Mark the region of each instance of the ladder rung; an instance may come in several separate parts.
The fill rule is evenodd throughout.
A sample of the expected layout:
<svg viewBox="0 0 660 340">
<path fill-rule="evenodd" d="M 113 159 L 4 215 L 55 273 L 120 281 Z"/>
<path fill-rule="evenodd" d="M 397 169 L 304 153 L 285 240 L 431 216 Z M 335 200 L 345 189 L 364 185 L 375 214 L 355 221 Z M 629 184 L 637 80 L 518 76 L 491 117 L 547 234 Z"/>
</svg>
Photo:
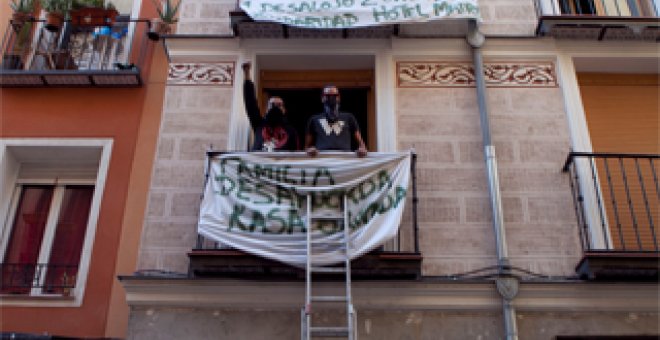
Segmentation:
<svg viewBox="0 0 660 340">
<path fill-rule="evenodd" d="M 348 337 L 349 333 L 349 327 L 310 327 L 311 336 L 322 337 Z"/>
<path fill-rule="evenodd" d="M 346 272 L 346 268 L 342 267 L 312 267 L 312 272 L 323 273 L 342 273 Z"/>
<path fill-rule="evenodd" d="M 312 296 L 311 299 L 312 302 L 345 302 L 348 300 L 346 296 Z"/>
</svg>

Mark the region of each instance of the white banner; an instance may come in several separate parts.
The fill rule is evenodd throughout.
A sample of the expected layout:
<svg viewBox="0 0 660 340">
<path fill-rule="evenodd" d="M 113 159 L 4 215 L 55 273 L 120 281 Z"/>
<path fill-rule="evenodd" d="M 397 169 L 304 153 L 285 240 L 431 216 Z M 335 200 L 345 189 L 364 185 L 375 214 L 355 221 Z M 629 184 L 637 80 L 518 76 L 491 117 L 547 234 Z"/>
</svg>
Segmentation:
<svg viewBox="0 0 660 340">
<path fill-rule="evenodd" d="M 344 238 L 344 216 L 348 219 L 351 258 L 356 258 L 378 247 L 396 235 L 401 221 L 410 174 L 410 153 L 373 153 L 365 158 L 358 158 L 352 153 L 328 153 L 311 159 L 302 153 L 276 153 L 228 153 L 211 159 L 208 178 L 200 211 L 198 231 L 204 237 L 243 251 L 303 268 L 306 262 L 306 239 L 309 220 L 307 202 L 309 197 L 313 215 L 311 236 L 315 246 L 312 262 L 319 265 L 328 265 L 341 262 L 344 258 L 341 242 Z M 346 202 L 345 216 L 342 202 Z"/>
<path fill-rule="evenodd" d="M 479 13 L 478 0 L 240 0 L 240 8 L 256 21 L 271 21 L 299 27 L 324 29 L 333 28 L 338 29 L 410 22 L 425 22 L 433 20 L 449 18 L 470 18 L 479 19 Z"/>
</svg>

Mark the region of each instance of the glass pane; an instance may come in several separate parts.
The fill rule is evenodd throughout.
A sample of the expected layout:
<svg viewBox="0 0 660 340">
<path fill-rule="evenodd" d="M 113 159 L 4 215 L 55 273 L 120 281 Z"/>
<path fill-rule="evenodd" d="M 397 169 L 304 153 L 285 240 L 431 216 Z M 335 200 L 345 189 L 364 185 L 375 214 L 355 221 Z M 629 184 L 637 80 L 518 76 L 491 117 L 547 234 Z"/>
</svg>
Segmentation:
<svg viewBox="0 0 660 340">
<path fill-rule="evenodd" d="M 43 289 L 43 293 L 54 293 L 61 294 L 75 285 L 78 268 L 94 190 L 94 186 L 67 186 L 64 193 L 49 260 L 47 273 Z"/>
<path fill-rule="evenodd" d="M 0 290 L 2 293 L 23 294 L 29 293 L 32 283 L 47 220 L 53 193 L 53 186 L 23 186 L 13 222 L 9 241 L 2 265 L 2 286 Z"/>
</svg>

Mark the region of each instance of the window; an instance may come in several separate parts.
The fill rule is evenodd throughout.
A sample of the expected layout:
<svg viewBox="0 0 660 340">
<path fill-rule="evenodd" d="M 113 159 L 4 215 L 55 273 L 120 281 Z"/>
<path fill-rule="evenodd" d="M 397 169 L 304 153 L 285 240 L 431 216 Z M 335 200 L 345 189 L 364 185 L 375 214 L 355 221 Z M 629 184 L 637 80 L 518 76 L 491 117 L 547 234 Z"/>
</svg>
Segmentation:
<svg viewBox="0 0 660 340">
<path fill-rule="evenodd" d="M 87 273 L 102 191 L 108 164 L 111 141 L 89 140 L 1 140 L 0 145 L 0 166 L 3 189 L 0 193 L 0 216 L 3 222 L 0 243 L 1 274 L 0 281 L 0 294 L 18 296 L 73 296 L 77 298 L 82 294 Z"/>
</svg>

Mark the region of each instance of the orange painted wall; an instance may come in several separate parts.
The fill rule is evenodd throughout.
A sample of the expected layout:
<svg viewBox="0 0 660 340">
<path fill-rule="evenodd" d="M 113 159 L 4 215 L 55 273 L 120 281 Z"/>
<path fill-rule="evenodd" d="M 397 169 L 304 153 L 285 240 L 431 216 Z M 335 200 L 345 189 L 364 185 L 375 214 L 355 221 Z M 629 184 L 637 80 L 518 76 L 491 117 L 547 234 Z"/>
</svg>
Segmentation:
<svg viewBox="0 0 660 340">
<path fill-rule="evenodd" d="M 128 314 L 123 291 L 118 287 L 116 275 L 131 273 L 135 267 L 148 186 L 159 123 L 167 66 L 162 46 L 152 43 L 147 61 L 155 60 L 153 66 L 149 61 L 142 70 L 144 87 L 135 89 L 96 89 L 92 88 L 72 89 L 1 89 L 0 94 L 0 138 L 24 138 L 112 138 L 114 142 L 92 253 L 84 299 L 81 307 L 1 307 L 0 312 L 0 330 L 4 332 L 20 332 L 81 337 L 125 337 Z M 154 17 L 155 13 L 152 2 L 143 0 L 142 17 Z M 10 11 L 4 1 L 0 9 L 0 23 L 7 22 Z"/>
</svg>

